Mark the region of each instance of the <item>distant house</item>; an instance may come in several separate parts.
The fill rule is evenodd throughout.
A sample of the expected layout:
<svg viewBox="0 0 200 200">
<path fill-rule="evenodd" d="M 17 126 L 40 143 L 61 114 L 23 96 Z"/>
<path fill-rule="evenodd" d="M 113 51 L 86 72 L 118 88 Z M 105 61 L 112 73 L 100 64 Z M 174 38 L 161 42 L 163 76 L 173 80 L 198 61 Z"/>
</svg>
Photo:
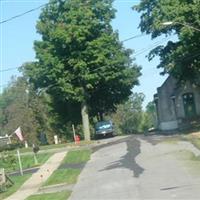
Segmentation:
<svg viewBox="0 0 200 200">
<path fill-rule="evenodd" d="M 172 130 L 179 129 L 183 129 L 189 127 L 195 120 L 199 119 L 200 115 L 200 88 L 198 88 L 194 85 L 187 83 L 183 86 L 178 85 L 176 80 L 171 76 L 169 76 L 166 80 L 161 87 L 157 88 L 157 94 L 154 95 L 154 101 L 156 105 L 157 115 L 157 128 L 162 131 Z"/>
<path fill-rule="evenodd" d="M 10 144 L 11 144 L 11 141 L 9 136 L 7 135 L 3 136 L 0 136 L 0 147 Z"/>
</svg>

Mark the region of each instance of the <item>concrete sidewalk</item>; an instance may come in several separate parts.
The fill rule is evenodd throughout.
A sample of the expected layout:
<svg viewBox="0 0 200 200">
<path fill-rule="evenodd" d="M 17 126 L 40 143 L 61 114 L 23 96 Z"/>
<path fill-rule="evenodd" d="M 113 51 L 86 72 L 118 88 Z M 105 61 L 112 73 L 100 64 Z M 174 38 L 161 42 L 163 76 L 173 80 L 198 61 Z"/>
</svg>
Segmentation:
<svg viewBox="0 0 200 200">
<path fill-rule="evenodd" d="M 31 195 L 35 194 L 41 186 L 49 177 L 59 166 L 64 158 L 67 152 L 67 151 L 63 152 L 56 153 L 48 159 L 46 163 L 40 167 L 40 169 L 35 173 L 23 184 L 19 190 L 12 195 L 5 199 L 8 200 L 24 200 Z"/>
</svg>

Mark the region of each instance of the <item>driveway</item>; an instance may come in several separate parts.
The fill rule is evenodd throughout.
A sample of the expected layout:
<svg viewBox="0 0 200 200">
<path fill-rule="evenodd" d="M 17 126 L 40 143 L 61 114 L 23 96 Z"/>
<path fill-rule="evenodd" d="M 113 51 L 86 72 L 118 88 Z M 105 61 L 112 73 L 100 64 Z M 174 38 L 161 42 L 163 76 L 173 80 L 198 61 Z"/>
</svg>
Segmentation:
<svg viewBox="0 0 200 200">
<path fill-rule="evenodd" d="M 121 138 L 109 139 L 111 142 L 95 148 L 90 161 L 89 161 L 79 177 L 78 182 L 74 188 L 70 199 L 73 200 L 88 199 L 96 200 L 103 199 L 101 200 L 133 199 L 137 199 L 141 200 L 146 199 L 167 199 L 180 199 L 184 200 L 200 199 L 200 178 L 198 166 L 200 167 L 200 161 L 195 161 L 195 156 L 200 155 L 200 152 L 194 146 L 187 142 L 182 141 L 178 142 L 173 142 L 173 137 L 169 142 L 169 137 L 157 136 L 146 137 L 140 136 L 130 136 Z"/>
</svg>

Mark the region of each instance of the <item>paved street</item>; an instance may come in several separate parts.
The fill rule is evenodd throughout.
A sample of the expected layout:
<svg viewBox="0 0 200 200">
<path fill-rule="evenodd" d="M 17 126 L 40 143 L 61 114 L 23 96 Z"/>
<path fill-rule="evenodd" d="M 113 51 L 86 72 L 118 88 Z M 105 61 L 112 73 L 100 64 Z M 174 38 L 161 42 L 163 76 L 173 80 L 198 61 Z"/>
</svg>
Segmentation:
<svg viewBox="0 0 200 200">
<path fill-rule="evenodd" d="M 193 152 L 195 156 L 193 157 L 200 155 L 200 152 L 194 146 L 187 142 L 181 141 L 177 143 L 173 142 L 164 142 L 166 137 L 158 136 L 151 136 L 146 137 L 142 136 L 133 136 L 117 139 L 107 139 L 108 141 L 112 140 L 112 144 L 105 144 L 101 147 L 94 148 L 94 152 L 91 159 L 87 164 L 80 176 L 78 182 L 74 188 L 70 200 L 91 199 L 111 199 L 141 199 L 139 200 L 148 199 L 179 199 L 186 200 L 199 199 L 200 195 L 200 173 L 196 166 L 200 166 L 199 161 L 195 161 L 194 159 L 186 158 L 187 152 Z"/>
</svg>

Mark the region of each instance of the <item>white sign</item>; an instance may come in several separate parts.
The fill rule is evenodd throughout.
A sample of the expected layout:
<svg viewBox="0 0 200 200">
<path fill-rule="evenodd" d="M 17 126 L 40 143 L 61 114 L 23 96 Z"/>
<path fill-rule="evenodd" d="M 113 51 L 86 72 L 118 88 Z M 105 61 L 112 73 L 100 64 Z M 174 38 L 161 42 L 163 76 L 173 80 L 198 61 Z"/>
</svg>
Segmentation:
<svg viewBox="0 0 200 200">
<path fill-rule="evenodd" d="M 58 144 L 58 136 L 56 135 L 54 135 L 54 143 L 57 144 Z"/>
</svg>

